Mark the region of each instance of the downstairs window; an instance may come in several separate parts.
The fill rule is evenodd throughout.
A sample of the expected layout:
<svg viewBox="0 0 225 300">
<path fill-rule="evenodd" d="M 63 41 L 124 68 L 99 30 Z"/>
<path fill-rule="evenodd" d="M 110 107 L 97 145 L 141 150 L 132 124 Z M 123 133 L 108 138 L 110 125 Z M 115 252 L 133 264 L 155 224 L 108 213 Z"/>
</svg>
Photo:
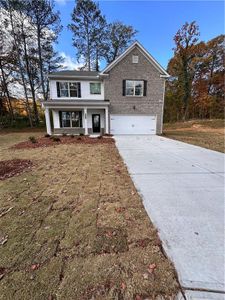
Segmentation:
<svg viewBox="0 0 225 300">
<path fill-rule="evenodd" d="M 72 111 L 65 112 L 61 111 L 59 112 L 60 118 L 60 123 L 62 128 L 69 128 L 67 127 L 74 128 L 78 128 L 82 127 L 82 111 L 76 111 L 70 112 Z"/>
</svg>

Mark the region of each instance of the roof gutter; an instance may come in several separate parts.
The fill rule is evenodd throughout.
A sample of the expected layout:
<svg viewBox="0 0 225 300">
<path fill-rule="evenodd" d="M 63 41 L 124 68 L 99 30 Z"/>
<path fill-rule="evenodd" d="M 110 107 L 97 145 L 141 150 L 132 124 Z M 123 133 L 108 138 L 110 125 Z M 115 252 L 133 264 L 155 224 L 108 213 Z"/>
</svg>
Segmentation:
<svg viewBox="0 0 225 300">
<path fill-rule="evenodd" d="M 169 75 L 160 75 L 160 78 L 168 78 L 172 77 L 168 74 Z"/>
<path fill-rule="evenodd" d="M 52 79 L 57 78 L 72 78 L 83 79 L 81 78 L 88 79 L 100 79 L 100 76 L 99 75 L 95 76 L 85 76 L 69 75 L 48 75 L 48 77 L 49 79 L 54 78 Z"/>
</svg>

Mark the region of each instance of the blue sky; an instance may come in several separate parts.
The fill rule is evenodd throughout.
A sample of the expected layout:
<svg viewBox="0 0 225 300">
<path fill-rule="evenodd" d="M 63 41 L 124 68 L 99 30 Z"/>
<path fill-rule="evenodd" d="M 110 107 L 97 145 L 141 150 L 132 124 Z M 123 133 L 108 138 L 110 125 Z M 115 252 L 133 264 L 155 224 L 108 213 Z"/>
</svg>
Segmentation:
<svg viewBox="0 0 225 300">
<path fill-rule="evenodd" d="M 198 23 L 200 30 L 200 39 L 206 41 L 220 34 L 224 33 L 224 1 L 118 1 L 111 1 L 105 0 L 99 2 L 100 8 L 102 12 L 106 17 L 109 22 L 119 20 L 134 27 L 138 32 L 136 39 L 141 42 L 146 49 L 151 53 L 162 66 L 166 68 L 167 64 L 173 53 L 172 49 L 174 45 L 173 41 L 173 37 L 177 31 L 186 21 L 190 22 L 194 20 Z M 67 25 L 71 22 L 71 15 L 75 1 L 73 0 L 56 0 L 56 9 L 60 11 L 62 24 L 64 28 L 60 35 L 56 49 L 65 57 L 65 63 L 68 68 L 73 68 L 77 67 L 76 56 L 76 50 L 72 45 L 72 33 L 67 29 Z"/>
</svg>

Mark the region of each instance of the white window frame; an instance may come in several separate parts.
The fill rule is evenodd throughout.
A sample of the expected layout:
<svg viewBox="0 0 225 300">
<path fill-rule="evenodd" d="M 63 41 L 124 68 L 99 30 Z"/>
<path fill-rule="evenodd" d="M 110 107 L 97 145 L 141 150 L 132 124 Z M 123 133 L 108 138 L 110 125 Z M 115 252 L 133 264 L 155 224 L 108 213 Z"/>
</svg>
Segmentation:
<svg viewBox="0 0 225 300">
<path fill-rule="evenodd" d="M 101 82 L 89 82 L 89 87 L 91 96 L 92 95 L 101 95 L 102 93 L 102 87 Z M 91 84 L 100 84 L 100 93 L 91 93 Z"/>
<path fill-rule="evenodd" d="M 75 97 L 76 96 L 71 96 L 70 93 L 70 86 L 71 82 L 72 84 L 76 83 L 74 84 L 79 84 L 79 82 L 81 86 L 81 83 L 78 81 L 57 81 L 59 82 L 59 86 L 60 96 L 59 98 L 79 98 L 78 95 L 78 86 L 77 89 L 77 96 Z M 61 91 L 60 84 L 62 83 L 67 84 L 67 86 L 68 96 L 61 96 Z M 66 89 L 61 89 L 64 90 Z"/>
<path fill-rule="evenodd" d="M 69 118 L 70 124 L 70 126 L 69 127 L 67 126 L 63 126 L 63 120 L 61 120 L 62 124 L 62 127 L 61 128 L 84 128 L 82 127 L 83 121 L 83 117 L 82 113 L 81 116 L 80 125 L 82 125 L 78 127 L 76 126 L 72 126 L 72 113 L 79 113 L 79 116 L 81 111 L 61 111 L 61 113 L 69 113 L 70 115 L 70 120 Z"/>
<path fill-rule="evenodd" d="M 144 80 L 126 80 L 125 83 L 126 83 L 125 88 L 125 96 L 128 97 L 143 97 L 144 91 Z M 142 93 L 140 95 L 136 95 L 135 93 L 135 89 L 136 83 L 140 83 L 141 81 L 142 85 Z M 133 84 L 133 95 L 127 94 L 127 89 L 132 87 L 127 87 L 127 82 L 132 82 Z"/>
</svg>

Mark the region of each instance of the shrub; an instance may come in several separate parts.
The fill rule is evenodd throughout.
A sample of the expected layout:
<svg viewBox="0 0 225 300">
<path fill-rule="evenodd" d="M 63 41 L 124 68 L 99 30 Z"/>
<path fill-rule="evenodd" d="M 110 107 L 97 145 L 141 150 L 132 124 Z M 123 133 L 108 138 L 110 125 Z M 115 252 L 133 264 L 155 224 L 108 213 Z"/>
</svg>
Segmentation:
<svg viewBox="0 0 225 300">
<path fill-rule="evenodd" d="M 71 134 L 70 137 L 73 138 L 75 137 L 74 134 Z"/>
<path fill-rule="evenodd" d="M 84 134 L 82 133 L 80 133 L 80 136 L 84 136 Z"/>
<path fill-rule="evenodd" d="M 37 141 L 35 137 L 34 136 L 30 136 L 29 139 L 32 143 L 37 143 Z"/>
<path fill-rule="evenodd" d="M 55 136 L 53 136 L 52 139 L 54 142 L 60 142 L 61 141 L 59 137 Z"/>
<path fill-rule="evenodd" d="M 45 134 L 45 137 L 48 138 L 51 136 L 49 134 Z"/>
</svg>

